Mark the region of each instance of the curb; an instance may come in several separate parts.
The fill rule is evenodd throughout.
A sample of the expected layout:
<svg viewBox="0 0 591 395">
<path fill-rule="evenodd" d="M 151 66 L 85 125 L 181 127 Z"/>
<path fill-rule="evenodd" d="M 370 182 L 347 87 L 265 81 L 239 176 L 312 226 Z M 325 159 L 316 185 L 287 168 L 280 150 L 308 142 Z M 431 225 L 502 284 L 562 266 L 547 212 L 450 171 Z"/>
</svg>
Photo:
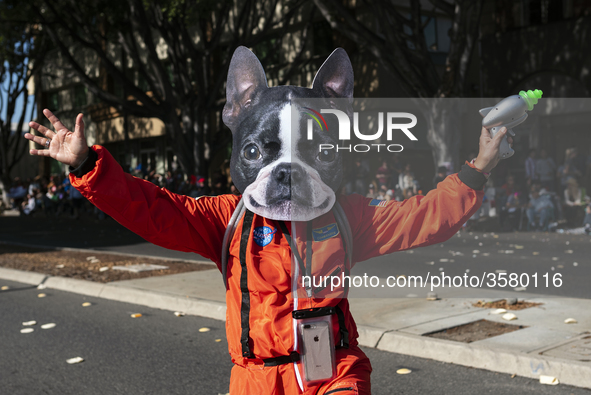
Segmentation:
<svg viewBox="0 0 591 395">
<path fill-rule="evenodd" d="M 53 289 L 122 302 L 135 304 L 158 309 L 173 311 L 182 311 L 189 314 L 225 321 L 226 317 L 226 307 L 224 303 L 187 296 L 183 298 L 176 295 L 109 284 L 98 283 L 89 281 L 48 275 L 5 268 L 0 268 L 0 278 L 32 285 L 44 284 L 48 289 Z"/>
<path fill-rule="evenodd" d="M 135 257 L 156 260 L 171 261 L 191 263 L 211 265 L 215 266 L 215 263 L 211 261 L 199 260 L 192 260 L 176 258 L 161 257 L 150 255 L 145 255 L 113 251 L 94 249 L 87 249 L 64 247 L 56 247 L 14 242 L 8 242 L 0 241 L 0 245 L 16 246 L 50 250 L 57 251 L 65 251 L 85 253 L 98 253 L 110 255 L 117 255 Z"/>
<path fill-rule="evenodd" d="M 542 375 L 557 377 L 560 383 L 585 388 L 591 388 L 591 364 L 573 360 L 563 360 L 537 354 L 536 351 L 528 353 L 515 352 L 508 350 L 501 350 L 470 344 L 449 341 L 397 332 L 385 332 L 376 348 L 383 351 L 393 352 L 481 369 L 537 379 Z"/>
<path fill-rule="evenodd" d="M 385 351 L 497 372 L 538 379 L 542 374 L 557 377 L 560 383 L 585 388 L 591 388 L 591 363 L 558 359 L 537 354 L 539 350 L 526 353 L 495 349 L 471 344 L 449 341 L 361 325 L 357 327 L 359 345 Z M 54 276 L 5 268 L 0 268 L 0 279 L 14 281 L 34 285 L 43 284 L 48 288 L 171 311 L 182 311 L 188 314 L 226 321 L 226 308 L 225 303 L 187 296 L 183 298 L 177 295 L 109 284 L 96 283 L 88 281 Z"/>
</svg>

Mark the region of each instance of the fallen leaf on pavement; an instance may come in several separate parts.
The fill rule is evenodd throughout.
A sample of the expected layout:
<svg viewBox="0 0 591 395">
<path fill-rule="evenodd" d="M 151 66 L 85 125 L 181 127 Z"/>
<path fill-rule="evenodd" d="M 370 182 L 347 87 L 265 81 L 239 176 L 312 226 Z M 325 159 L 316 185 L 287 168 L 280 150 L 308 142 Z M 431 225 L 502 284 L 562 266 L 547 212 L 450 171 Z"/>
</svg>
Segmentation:
<svg viewBox="0 0 591 395">
<path fill-rule="evenodd" d="M 557 385 L 559 384 L 559 380 L 555 377 L 543 375 L 541 375 L 540 378 L 540 382 L 541 384 L 552 385 Z"/>
<path fill-rule="evenodd" d="M 80 357 L 74 357 L 76 358 L 71 358 L 66 361 L 69 364 L 75 364 L 80 363 L 84 361 L 84 359 Z"/>
</svg>

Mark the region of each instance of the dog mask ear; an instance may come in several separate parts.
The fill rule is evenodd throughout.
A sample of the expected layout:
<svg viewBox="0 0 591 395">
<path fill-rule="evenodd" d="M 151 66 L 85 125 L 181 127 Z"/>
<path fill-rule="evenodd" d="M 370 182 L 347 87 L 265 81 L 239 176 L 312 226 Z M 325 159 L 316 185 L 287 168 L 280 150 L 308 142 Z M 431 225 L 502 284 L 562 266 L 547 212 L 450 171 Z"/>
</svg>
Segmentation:
<svg viewBox="0 0 591 395">
<path fill-rule="evenodd" d="M 345 50 L 337 47 L 321 66 L 314 79 L 312 89 L 322 94 L 323 97 L 346 98 L 353 98 L 354 80 L 352 65 L 349 58 Z"/>
<path fill-rule="evenodd" d="M 235 51 L 230 63 L 226 87 L 226 103 L 222 115 L 223 122 L 234 132 L 234 127 L 242 109 L 250 106 L 255 98 L 255 94 L 261 89 L 267 87 L 267 82 L 264 70 L 260 62 L 254 53 L 244 46 L 240 46 Z"/>
</svg>

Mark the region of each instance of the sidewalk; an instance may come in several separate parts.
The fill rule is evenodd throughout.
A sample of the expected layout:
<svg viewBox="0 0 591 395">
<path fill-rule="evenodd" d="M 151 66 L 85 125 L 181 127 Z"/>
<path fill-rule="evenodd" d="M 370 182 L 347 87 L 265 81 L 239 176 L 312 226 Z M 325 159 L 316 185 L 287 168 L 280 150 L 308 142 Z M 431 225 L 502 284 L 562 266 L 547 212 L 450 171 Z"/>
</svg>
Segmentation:
<svg viewBox="0 0 591 395">
<path fill-rule="evenodd" d="M 400 288 L 389 292 L 388 298 L 377 298 L 371 289 L 352 288 L 350 297 L 351 309 L 359 328 L 361 345 L 388 351 L 532 378 L 544 375 L 556 377 L 562 383 L 591 389 L 591 300 L 537 295 L 522 292 L 487 290 L 480 290 L 476 298 L 473 290 L 462 288 L 438 289 L 439 300 L 429 301 L 423 298 L 425 291 Z M 43 274 L 0 268 L 0 278 L 34 285 L 43 284 L 49 289 L 57 289 L 114 300 L 202 316 L 221 320 L 225 319 L 225 291 L 220 273 L 216 270 L 210 270 L 100 284 L 81 280 L 47 276 Z M 425 335 L 483 319 L 498 323 L 520 325 L 522 329 L 469 343 L 439 339 Z M 477 308 L 471 305 L 479 300 L 493 301 L 506 298 L 515 298 L 544 304 L 513 312 L 518 320 L 506 321 L 500 315 L 491 314 L 494 309 Z M 94 232 L 101 232 L 101 227 L 108 226 L 112 232 L 118 224 L 96 224 Z M 567 325 L 564 320 L 573 317 L 579 323 Z M 0 239 L 4 241 L 4 227 L 0 227 Z M 5 218 L 0 218 L 0 226 L 5 224 Z M 12 237 L 18 233 L 13 227 Z M 34 241 L 28 238 L 20 242 Z"/>
</svg>

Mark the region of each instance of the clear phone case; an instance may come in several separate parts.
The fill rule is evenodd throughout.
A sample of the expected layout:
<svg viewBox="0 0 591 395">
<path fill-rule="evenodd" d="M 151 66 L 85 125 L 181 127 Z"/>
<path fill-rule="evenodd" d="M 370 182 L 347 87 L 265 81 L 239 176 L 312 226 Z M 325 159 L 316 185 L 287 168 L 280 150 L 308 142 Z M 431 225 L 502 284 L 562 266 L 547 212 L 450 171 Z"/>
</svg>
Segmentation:
<svg viewBox="0 0 591 395">
<path fill-rule="evenodd" d="M 333 332 L 331 316 L 326 316 L 301 319 L 298 320 L 298 331 L 300 339 L 301 351 L 301 357 L 300 366 L 303 371 L 302 377 L 306 384 L 332 380 L 336 375 L 334 336 Z"/>
</svg>

